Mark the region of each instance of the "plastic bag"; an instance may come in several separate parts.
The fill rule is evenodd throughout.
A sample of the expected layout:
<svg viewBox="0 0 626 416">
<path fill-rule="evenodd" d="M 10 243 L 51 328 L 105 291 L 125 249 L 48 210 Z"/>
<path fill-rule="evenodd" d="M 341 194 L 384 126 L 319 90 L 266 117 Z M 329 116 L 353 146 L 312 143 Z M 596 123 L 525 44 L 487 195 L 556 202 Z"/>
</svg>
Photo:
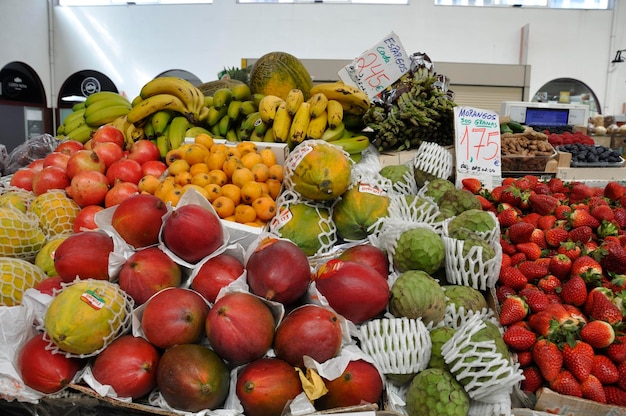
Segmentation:
<svg viewBox="0 0 626 416">
<path fill-rule="evenodd" d="M 5 167 L 7 163 L 8 159 L 8 152 L 6 146 L 2 144 L 0 144 L 0 176 L 4 175 Z"/>
<path fill-rule="evenodd" d="M 35 160 L 44 158 L 50 153 L 54 151 L 60 142 L 57 138 L 48 134 L 44 134 L 29 139 L 19 145 L 9 154 L 5 164 L 4 165 L 3 175 L 9 175 L 14 173 L 21 168 L 26 167 L 27 165 Z"/>
</svg>

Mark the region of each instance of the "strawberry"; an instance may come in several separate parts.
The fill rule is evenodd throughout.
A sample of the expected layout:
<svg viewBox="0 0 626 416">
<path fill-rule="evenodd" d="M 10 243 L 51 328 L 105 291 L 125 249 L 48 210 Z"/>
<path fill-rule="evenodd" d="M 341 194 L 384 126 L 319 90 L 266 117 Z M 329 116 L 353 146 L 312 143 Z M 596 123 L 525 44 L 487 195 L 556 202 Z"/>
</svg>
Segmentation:
<svg viewBox="0 0 626 416">
<path fill-rule="evenodd" d="M 595 321 L 591 321 L 584 325 L 580 331 L 580 335 L 581 339 L 596 348 L 604 348 L 609 346 L 615 339 L 615 333 L 613 327 L 608 322 L 597 320 Z"/>
<path fill-rule="evenodd" d="M 542 216 L 538 219 L 536 227 L 544 231 L 544 232 L 553 228 L 556 226 L 556 217 L 553 215 L 546 215 Z"/>
<path fill-rule="evenodd" d="M 604 389 L 606 397 L 606 403 L 615 405 L 620 406 L 626 406 L 626 391 L 623 390 L 616 386 L 606 385 L 605 384 Z"/>
<path fill-rule="evenodd" d="M 603 191 L 603 195 L 611 201 L 618 201 L 622 196 L 626 194 L 626 189 L 623 185 L 616 181 L 609 181 L 605 186 Z"/>
<path fill-rule="evenodd" d="M 537 339 L 536 334 L 531 330 L 520 325 L 513 325 L 508 327 L 505 331 L 503 335 L 503 339 L 506 344 L 512 349 L 518 351 L 526 351 L 530 350 L 535 343 Z"/>
<path fill-rule="evenodd" d="M 510 266 L 512 264 L 510 255 L 506 253 L 503 253 L 502 255 L 501 264 L 501 268 Z"/>
<path fill-rule="evenodd" d="M 529 312 L 529 308 L 524 299 L 516 295 L 512 295 L 507 297 L 501 305 L 501 309 L 499 319 L 501 325 L 506 326 L 519 322 L 526 318 Z"/>
<path fill-rule="evenodd" d="M 617 367 L 606 355 L 599 354 L 594 357 L 593 364 L 591 369 L 591 373 L 604 385 L 613 384 L 619 381 L 619 373 Z"/>
<path fill-rule="evenodd" d="M 553 248 L 558 248 L 562 243 L 567 241 L 569 236 L 569 232 L 562 228 L 552 228 L 545 231 L 544 234 L 546 241 L 548 247 Z"/>
<path fill-rule="evenodd" d="M 569 193 L 569 197 L 570 203 L 577 203 L 582 202 L 594 195 L 592 189 L 589 185 L 579 182 L 571 182 L 571 187 Z"/>
<path fill-rule="evenodd" d="M 539 214 L 535 212 L 530 212 L 525 215 L 521 217 L 522 221 L 526 222 L 532 225 L 536 228 L 539 220 L 542 216 Z"/>
<path fill-rule="evenodd" d="M 585 303 L 587 296 L 587 289 L 585 281 L 580 275 L 575 275 L 568 280 L 562 285 L 561 296 L 564 302 L 572 305 L 579 306 L 583 305 Z"/>
<path fill-rule="evenodd" d="M 598 238 L 603 239 L 607 237 L 614 236 L 618 236 L 620 231 L 615 220 L 602 220 L 596 231 Z"/>
<path fill-rule="evenodd" d="M 602 269 L 608 273 L 622 274 L 626 273 L 626 251 L 620 243 L 612 240 L 606 240 L 599 246 L 599 250 L 594 251 L 594 258 L 599 259 Z"/>
<path fill-rule="evenodd" d="M 614 208 L 613 212 L 614 216 L 614 220 L 620 229 L 626 229 L 626 208 L 623 204 L 622 206 L 616 207 Z"/>
<path fill-rule="evenodd" d="M 535 228 L 532 224 L 524 221 L 519 221 L 509 227 L 507 232 L 509 240 L 514 244 L 523 243 L 530 241 L 531 235 Z"/>
<path fill-rule="evenodd" d="M 548 248 L 547 242 L 545 236 L 545 232 L 541 229 L 536 227 L 531 235 L 530 243 L 531 242 L 536 243 L 542 250 Z"/>
<path fill-rule="evenodd" d="M 543 377 L 549 383 L 555 380 L 562 368 L 563 360 L 562 354 L 558 346 L 553 342 L 546 339 L 539 339 L 532 348 L 533 358 Z"/>
<path fill-rule="evenodd" d="M 481 205 L 481 209 L 485 211 L 490 211 L 496 213 L 496 208 L 494 204 L 492 202 L 482 195 L 476 195 L 476 197 L 480 203 Z"/>
<path fill-rule="evenodd" d="M 537 283 L 538 288 L 547 294 L 555 294 L 560 291 L 562 286 L 561 281 L 558 277 L 553 274 L 550 274 L 540 279 Z"/>
<path fill-rule="evenodd" d="M 562 179 L 558 178 L 550 178 L 547 184 L 551 192 L 554 193 L 565 192 L 566 188 L 566 186 Z"/>
<path fill-rule="evenodd" d="M 591 240 L 593 236 L 593 229 L 588 226 L 580 226 L 570 230 L 568 234 L 568 239 L 576 243 L 583 244 Z"/>
<path fill-rule="evenodd" d="M 528 322 L 529 327 L 539 335 L 543 337 L 548 337 L 554 334 L 555 331 L 558 330 L 561 323 L 569 319 L 569 315 L 563 306 L 563 305 L 554 303 L 549 305 L 542 311 L 530 315 L 527 322 Z"/>
<path fill-rule="evenodd" d="M 572 208 L 570 206 L 566 205 L 559 205 L 559 206 L 555 208 L 555 210 L 554 214 L 558 221 L 559 220 L 566 220 L 572 212 Z"/>
<path fill-rule="evenodd" d="M 546 294 L 534 287 L 530 288 L 531 287 L 520 290 L 518 294 L 524 299 L 529 308 L 532 313 L 538 312 L 546 309 L 546 308 L 550 302 Z"/>
<path fill-rule="evenodd" d="M 570 241 L 566 241 L 560 245 L 557 249 L 557 253 L 566 255 L 568 257 L 573 261 L 581 256 L 582 250 L 580 246 L 575 243 Z"/>
<path fill-rule="evenodd" d="M 509 241 L 501 236 L 500 237 L 500 245 L 504 254 L 512 255 L 516 253 L 516 249 L 514 244 Z"/>
<path fill-rule="evenodd" d="M 529 393 L 535 393 L 539 388 L 543 386 L 544 379 L 540 371 L 537 367 L 532 366 L 525 368 L 522 372 L 524 379 L 521 383 L 520 387 L 522 391 Z"/>
<path fill-rule="evenodd" d="M 569 371 L 563 368 L 554 379 L 549 384 L 550 388 L 556 392 L 565 395 L 577 397 L 582 398 L 582 389 L 579 382 L 573 374 Z"/>
<path fill-rule="evenodd" d="M 542 277 L 548 274 L 548 268 L 543 265 L 537 261 L 525 261 L 518 264 L 518 268 L 524 275 L 528 281 L 533 281 Z"/>
<path fill-rule="evenodd" d="M 569 274 L 571 270 L 572 265 L 572 261 L 566 254 L 557 254 L 551 257 L 548 269 L 551 274 L 562 280 L 564 280 Z"/>
<path fill-rule="evenodd" d="M 483 186 L 482 182 L 478 179 L 469 177 L 471 178 L 466 178 L 462 179 L 461 184 L 462 182 L 462 187 L 471 192 L 475 195 L 477 195 L 483 187 Z"/>
<path fill-rule="evenodd" d="M 587 208 L 590 213 L 597 207 L 602 206 L 608 206 L 608 202 L 607 201 L 604 197 L 600 196 L 592 196 L 587 200 L 585 204 Z"/>
<path fill-rule="evenodd" d="M 591 215 L 601 222 L 604 220 L 606 220 L 610 222 L 614 220 L 614 211 L 610 206 L 606 205 L 598 205 L 591 210 Z"/>
<path fill-rule="evenodd" d="M 619 307 L 615 305 L 610 297 L 604 292 L 600 290 L 594 290 L 593 293 L 592 303 L 590 307 L 590 318 L 597 320 L 601 320 L 613 325 L 622 321 L 622 313 Z"/>
<path fill-rule="evenodd" d="M 582 397 L 589 400 L 592 400 L 596 402 L 606 404 L 607 400 L 604 388 L 601 382 L 593 375 L 589 375 L 584 381 L 581 381 L 581 385 Z"/>
<path fill-rule="evenodd" d="M 520 243 L 516 244 L 517 251 L 525 254 L 527 260 L 535 260 L 539 259 L 542 255 L 542 251 L 540 247 L 537 243 L 529 241 L 529 242 Z"/>
<path fill-rule="evenodd" d="M 605 352 L 610 359 L 617 364 L 621 364 L 621 363 L 626 361 L 626 336 L 622 335 L 616 337 L 615 341 L 612 344 L 608 346 Z"/>
<path fill-rule="evenodd" d="M 527 260 L 526 254 L 521 252 L 517 252 L 511 256 L 511 265 L 516 266 L 523 262 Z"/>
<path fill-rule="evenodd" d="M 619 374 L 617 385 L 622 389 L 626 389 L 626 362 L 623 362 L 618 365 L 617 364 L 618 376 Z"/>
<path fill-rule="evenodd" d="M 532 191 L 538 194 L 544 195 L 548 195 L 552 194 L 552 192 L 547 184 L 542 182 L 539 182 L 532 187 Z"/>
<path fill-rule="evenodd" d="M 594 217 L 586 210 L 581 208 L 577 208 L 571 212 L 568 218 L 568 223 L 571 228 L 576 228 L 585 225 L 595 229 L 600 225 L 600 221 L 599 221 Z"/>
<path fill-rule="evenodd" d="M 517 357 L 517 362 L 519 363 L 520 367 L 524 368 L 534 364 L 534 361 L 532 357 L 532 350 L 528 349 L 530 350 L 520 351 L 516 351 Z"/>
<path fill-rule="evenodd" d="M 505 228 L 510 226 L 520 221 L 519 214 L 516 209 L 511 207 L 500 211 L 497 215 L 498 223 L 499 221 L 500 226 Z"/>
<path fill-rule="evenodd" d="M 559 200 L 549 195 L 546 195 L 533 193 L 529 197 L 529 202 L 533 211 L 541 215 L 549 215 L 553 214 L 556 208 L 560 204 Z"/>
<path fill-rule="evenodd" d="M 585 281 L 592 281 L 597 279 L 601 276 L 603 272 L 602 267 L 599 262 L 592 257 L 588 255 L 583 255 L 573 261 L 571 272 L 571 276 L 581 276 L 585 278 Z"/>
<path fill-rule="evenodd" d="M 502 285 L 501 285 L 497 287 L 496 292 L 496 297 L 498 301 L 499 304 L 502 304 L 507 297 L 511 295 L 515 295 L 517 291 L 508 286 Z"/>
<path fill-rule="evenodd" d="M 582 341 L 576 341 L 571 344 L 566 342 L 563 346 L 562 350 L 564 367 L 568 370 L 581 382 L 589 377 L 593 366 L 595 353 L 592 346 Z"/>
<path fill-rule="evenodd" d="M 501 285 L 509 287 L 516 291 L 520 290 L 524 288 L 528 282 L 527 279 L 520 270 L 512 266 L 501 269 L 499 275 L 499 281 Z"/>
</svg>

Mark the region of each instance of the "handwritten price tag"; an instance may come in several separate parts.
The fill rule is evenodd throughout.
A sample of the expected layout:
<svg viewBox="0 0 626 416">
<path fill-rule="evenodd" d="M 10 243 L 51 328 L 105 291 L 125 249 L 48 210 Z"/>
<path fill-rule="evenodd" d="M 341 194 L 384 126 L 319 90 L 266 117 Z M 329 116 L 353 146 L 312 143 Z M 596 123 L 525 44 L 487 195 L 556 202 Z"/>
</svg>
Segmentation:
<svg viewBox="0 0 626 416">
<path fill-rule="evenodd" d="M 338 72 L 339 76 L 345 83 L 355 85 L 372 98 L 399 79 L 405 73 L 409 70 L 410 64 L 410 59 L 403 48 L 399 38 L 395 33 L 391 33 L 374 46 L 366 51 Z"/>
<path fill-rule="evenodd" d="M 481 180 L 486 188 L 491 189 L 501 182 L 501 147 L 499 118 L 498 114 L 492 111 L 460 106 L 454 108 L 455 129 L 456 171 L 456 185 L 460 188 L 462 179 L 472 177 Z"/>
</svg>

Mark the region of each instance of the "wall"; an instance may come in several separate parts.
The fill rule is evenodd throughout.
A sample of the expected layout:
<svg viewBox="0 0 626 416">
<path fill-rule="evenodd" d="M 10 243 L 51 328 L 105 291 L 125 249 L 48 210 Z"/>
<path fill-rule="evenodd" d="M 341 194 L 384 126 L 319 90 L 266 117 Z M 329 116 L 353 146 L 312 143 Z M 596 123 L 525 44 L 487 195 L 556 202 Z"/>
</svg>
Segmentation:
<svg viewBox="0 0 626 416">
<path fill-rule="evenodd" d="M 79 70 L 92 69 L 105 73 L 131 98 L 137 94 L 143 84 L 167 69 L 186 69 L 205 81 L 213 80 L 225 66 L 240 66 L 241 57 L 257 57 L 274 50 L 286 51 L 304 59 L 351 59 L 392 31 L 398 33 L 407 52 L 427 52 L 434 62 L 456 62 L 519 64 L 522 26 L 529 26 L 527 62 L 531 67 L 531 95 L 545 83 L 555 78 L 565 77 L 579 79 L 591 87 L 600 99 L 605 114 L 622 113 L 626 95 L 626 64 L 610 64 L 617 49 L 626 49 L 626 30 L 619 22 L 626 22 L 626 6 L 619 0 L 614 11 L 542 10 L 527 8 L 477 8 L 435 7 L 430 0 L 411 0 L 411 4 L 402 6 L 319 4 L 237 4 L 235 0 L 217 0 L 211 5 L 118 6 L 114 7 L 53 8 L 53 66 L 48 63 L 48 0 L 14 0 L 0 2 L 0 41 L 2 45 L 0 68 L 10 61 L 22 61 L 32 66 L 40 75 L 45 86 L 49 105 L 56 102 L 58 89 L 68 76 Z"/>
</svg>

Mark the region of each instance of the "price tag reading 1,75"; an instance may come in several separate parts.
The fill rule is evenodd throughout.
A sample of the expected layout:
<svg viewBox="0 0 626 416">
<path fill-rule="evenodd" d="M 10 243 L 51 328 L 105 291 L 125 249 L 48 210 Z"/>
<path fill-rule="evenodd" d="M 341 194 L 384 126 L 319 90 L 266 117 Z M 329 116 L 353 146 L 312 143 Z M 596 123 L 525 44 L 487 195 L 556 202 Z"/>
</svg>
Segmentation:
<svg viewBox="0 0 626 416">
<path fill-rule="evenodd" d="M 455 130 L 456 139 L 455 144 L 456 156 L 457 184 L 458 186 L 463 178 L 472 177 L 480 179 L 487 188 L 492 189 L 495 182 L 501 180 L 501 156 L 499 115 L 492 111 L 460 106 L 454 108 Z"/>
</svg>

